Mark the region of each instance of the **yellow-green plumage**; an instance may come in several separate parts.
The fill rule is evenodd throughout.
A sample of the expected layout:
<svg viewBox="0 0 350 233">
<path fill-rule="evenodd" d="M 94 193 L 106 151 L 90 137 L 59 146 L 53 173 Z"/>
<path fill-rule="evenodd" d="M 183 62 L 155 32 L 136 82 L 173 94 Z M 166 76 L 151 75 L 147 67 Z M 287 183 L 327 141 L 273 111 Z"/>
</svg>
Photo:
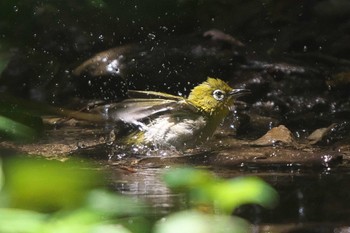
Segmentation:
<svg viewBox="0 0 350 233">
<path fill-rule="evenodd" d="M 133 132 L 119 140 L 120 143 L 131 145 L 140 144 L 151 145 L 157 147 L 173 147 L 180 149 L 195 146 L 209 139 L 222 121 L 226 117 L 234 103 L 234 98 L 247 92 L 247 90 L 241 89 L 234 89 L 222 80 L 213 78 L 208 78 L 205 82 L 193 88 L 188 97 L 189 98 L 185 98 L 164 93 L 148 91 L 130 91 L 129 93 L 132 98 L 119 103 L 111 112 L 109 116 L 115 120 L 119 120 L 130 125 L 134 128 Z"/>
<path fill-rule="evenodd" d="M 233 103 L 233 98 L 226 98 L 222 100 L 224 101 L 219 101 L 213 97 L 213 90 L 221 90 L 226 93 L 228 93 L 233 90 L 228 84 L 219 79 L 209 78 L 208 77 L 207 81 L 193 88 L 191 92 L 188 97 L 187 101 L 194 106 L 202 111 L 202 112 L 210 115 L 215 114 L 223 115 L 227 115 L 228 112 Z"/>
</svg>

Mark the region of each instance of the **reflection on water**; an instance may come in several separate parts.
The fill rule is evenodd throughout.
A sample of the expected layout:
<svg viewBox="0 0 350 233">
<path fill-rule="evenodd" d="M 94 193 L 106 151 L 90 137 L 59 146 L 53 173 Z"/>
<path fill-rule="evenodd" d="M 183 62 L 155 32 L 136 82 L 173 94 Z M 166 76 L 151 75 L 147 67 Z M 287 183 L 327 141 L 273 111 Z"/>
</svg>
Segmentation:
<svg viewBox="0 0 350 233">
<path fill-rule="evenodd" d="M 172 193 L 165 185 L 162 181 L 161 177 L 164 169 L 140 169 L 133 172 L 120 170 L 112 166 L 111 165 L 108 169 L 109 174 L 107 178 L 109 181 L 111 188 L 119 193 L 132 197 L 146 201 L 149 205 L 153 207 L 154 213 L 157 215 L 164 215 L 169 213 L 174 210 L 185 209 L 186 205 L 186 200 L 182 194 Z"/>
<path fill-rule="evenodd" d="M 280 193 L 280 203 L 274 210 L 268 210 L 256 205 L 249 205 L 243 206 L 236 210 L 235 214 L 241 216 L 262 227 L 260 231 L 267 226 L 271 227 L 297 225 L 308 226 L 315 223 L 324 224 L 326 221 L 328 225 L 336 227 L 350 222 L 350 179 L 350 173 L 348 169 L 339 168 L 316 171 L 308 170 L 272 171 L 260 171 L 256 170 L 248 171 L 243 171 L 235 169 L 213 170 L 214 173 L 221 177 L 230 178 L 243 175 L 250 175 L 259 176 L 272 185 Z M 161 179 L 161 174 L 167 168 L 157 169 L 139 169 L 134 172 L 122 171 L 114 166 L 109 166 L 109 182 L 114 190 L 123 194 L 143 200 L 151 204 L 155 215 L 164 215 L 172 211 L 186 208 L 186 200 L 184 196 L 180 194 L 172 193 L 164 184 Z"/>
</svg>

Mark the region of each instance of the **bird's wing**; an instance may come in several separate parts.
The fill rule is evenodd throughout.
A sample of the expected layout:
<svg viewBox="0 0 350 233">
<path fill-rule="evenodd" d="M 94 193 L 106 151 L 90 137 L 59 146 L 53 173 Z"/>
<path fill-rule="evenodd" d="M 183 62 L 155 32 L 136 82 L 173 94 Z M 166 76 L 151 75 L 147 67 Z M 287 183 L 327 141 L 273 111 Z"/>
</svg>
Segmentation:
<svg viewBox="0 0 350 233">
<path fill-rule="evenodd" d="M 106 115 L 110 119 L 116 121 L 122 121 L 126 123 L 138 126 L 142 128 L 145 127 L 145 123 L 155 118 L 160 115 L 166 114 L 179 111 L 196 111 L 196 109 L 184 99 L 180 97 L 178 100 L 170 99 L 127 99 L 113 106 Z"/>
<path fill-rule="evenodd" d="M 132 90 L 128 90 L 128 94 L 130 98 L 143 99 L 159 99 L 174 100 L 179 101 L 183 100 L 183 97 L 173 95 L 165 93 L 158 92 L 152 91 L 146 91 Z"/>
</svg>

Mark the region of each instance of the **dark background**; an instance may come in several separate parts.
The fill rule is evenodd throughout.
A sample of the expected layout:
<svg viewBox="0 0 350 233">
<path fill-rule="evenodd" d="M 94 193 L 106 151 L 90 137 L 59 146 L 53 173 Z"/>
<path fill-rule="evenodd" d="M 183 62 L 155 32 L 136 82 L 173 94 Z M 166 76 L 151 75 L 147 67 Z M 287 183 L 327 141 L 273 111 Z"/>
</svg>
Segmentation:
<svg viewBox="0 0 350 233">
<path fill-rule="evenodd" d="M 17 0 L 0 2 L 0 92 L 6 92 L 16 96 L 60 106 L 75 107 L 83 105 L 92 100 L 115 101 L 125 97 L 126 89 L 137 89 L 163 91 L 186 96 L 192 87 L 205 80 L 207 76 L 219 77 L 229 82 L 231 86 L 251 89 L 254 94 L 244 99 L 250 106 L 250 113 L 268 118 L 254 126 L 254 117 L 251 121 L 251 127 L 265 129 L 280 123 L 299 131 L 306 128 L 310 131 L 320 127 L 326 127 L 333 123 L 340 123 L 348 127 L 347 120 L 350 115 L 349 93 L 350 81 L 350 2 L 346 0 L 299 1 L 291 0 L 279 1 L 275 0 L 255 1 L 233 0 L 186 0 L 158 1 L 150 0 L 116 1 L 109 0 L 49 1 Z M 89 72 L 74 74 L 74 69 L 98 53 L 119 46 L 129 46 L 133 49 L 123 54 L 122 66 L 124 67 L 120 75 L 93 75 Z M 204 37 L 203 33 L 212 29 L 216 29 L 242 42 L 244 46 Z"/>
</svg>

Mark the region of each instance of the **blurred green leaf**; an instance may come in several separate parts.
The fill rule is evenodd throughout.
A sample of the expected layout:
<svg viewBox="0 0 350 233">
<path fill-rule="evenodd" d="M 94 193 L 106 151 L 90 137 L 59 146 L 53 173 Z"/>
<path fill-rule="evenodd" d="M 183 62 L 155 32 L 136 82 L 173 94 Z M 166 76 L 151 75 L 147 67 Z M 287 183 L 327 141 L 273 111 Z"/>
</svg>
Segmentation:
<svg viewBox="0 0 350 233">
<path fill-rule="evenodd" d="M 2 166 L 2 161 L 0 157 L 0 195 L 1 193 L 1 191 L 3 187 L 4 182 L 4 178 Z M 1 202 L 1 196 L 0 197 L 0 204 Z"/>
<path fill-rule="evenodd" d="M 228 180 L 216 183 L 211 185 L 209 192 L 211 198 L 215 204 L 215 208 L 217 208 L 229 214 L 236 208 L 244 204 L 258 204 L 266 208 L 273 208 L 277 203 L 279 198 L 277 192 L 268 184 L 262 180 L 256 177 L 239 177 L 237 178 Z"/>
<path fill-rule="evenodd" d="M 131 199 L 127 197 L 118 195 L 102 190 L 93 190 L 88 194 L 87 198 L 87 202 L 84 206 L 94 213 L 98 213 L 102 216 L 104 216 L 107 218 L 117 219 L 116 222 L 130 229 L 134 233 L 142 233 L 149 232 L 151 228 L 150 223 L 143 217 L 150 212 L 148 206 L 144 203 L 138 200 Z"/>
<path fill-rule="evenodd" d="M 55 211 L 66 208 L 71 209 L 81 205 L 88 191 L 97 186 L 98 183 L 101 182 L 100 176 L 86 165 L 85 170 L 73 163 L 63 163 L 54 161 L 27 159 L 22 158 L 10 161 L 4 167 L 5 180 L 4 191 L 8 197 L 8 207 L 27 209 L 42 211 Z"/>
<path fill-rule="evenodd" d="M 195 169 L 187 167 L 183 167 L 185 168 L 179 168 L 170 170 L 170 171 L 165 173 L 163 177 L 165 181 L 167 184 L 167 186 L 173 189 L 186 189 L 193 188 L 199 186 L 205 185 L 209 183 L 214 182 L 217 178 L 207 171 Z"/>
<path fill-rule="evenodd" d="M 44 228 L 43 232 L 78 232 L 85 233 L 92 232 L 92 229 L 100 225 L 104 225 L 105 221 L 101 217 L 99 214 L 87 209 L 83 208 L 84 209 L 78 209 L 69 211 L 57 212 L 53 217 L 48 220 L 46 225 L 42 227 Z"/>
<path fill-rule="evenodd" d="M 124 196 L 120 196 L 106 191 L 100 190 L 95 190 L 90 192 L 87 196 L 87 201 L 85 206 L 91 209 L 95 212 L 106 214 L 110 216 L 131 216 L 140 215 L 146 213 L 147 209 L 145 204 L 139 201 L 136 201 Z"/>
<path fill-rule="evenodd" d="M 4 136 L 8 139 L 15 140 L 33 140 L 39 135 L 43 128 L 43 125 L 41 117 L 34 113 L 31 107 L 28 103 L 24 102 L 22 103 L 17 99 L 11 96 L 9 96 L 3 93 L 0 93 L 0 136 Z"/>
<path fill-rule="evenodd" d="M 169 216 L 164 220 L 159 221 L 155 226 L 154 233 L 179 233 L 177 232 L 186 233 L 233 233 L 231 232 L 239 233 L 243 233 L 251 231 L 249 223 L 241 218 L 221 215 L 210 215 L 195 211 L 185 211 L 181 212 L 178 212 Z"/>
<path fill-rule="evenodd" d="M 164 179 L 170 188 L 177 189 L 181 188 L 183 190 L 187 193 L 191 203 L 198 207 L 207 206 L 213 210 L 229 214 L 236 208 L 244 204 L 258 204 L 264 207 L 271 208 L 275 206 L 279 199 L 278 194 L 271 186 L 259 178 L 253 177 L 240 177 L 227 180 L 218 178 L 211 174 L 210 172 L 191 168 L 179 168 L 168 171 L 164 176 Z"/>
<path fill-rule="evenodd" d="M 9 233 L 18 233 L 22 232 L 29 233 L 35 233 L 39 232 L 43 224 L 44 224 L 48 217 L 47 215 L 31 211 L 16 209 L 0 208 L 0 232 Z"/>
<path fill-rule="evenodd" d="M 0 208 L 0 232 L 13 233 L 47 233 L 70 232 L 88 233 L 93 232 L 102 232 L 125 233 L 132 233 L 120 224 L 112 224 L 113 222 L 108 219 L 102 219 L 100 215 L 90 210 L 84 209 L 78 209 L 74 211 L 64 212 L 58 212 L 54 215 L 43 214 L 33 211 L 14 209 Z"/>
<path fill-rule="evenodd" d="M 121 225 L 111 224 L 110 225 L 106 224 L 104 225 L 99 225 L 95 227 L 90 231 L 88 232 L 105 233 L 132 233 L 132 232 L 128 230 L 128 229 Z"/>
<path fill-rule="evenodd" d="M 134 233 L 139 233 L 148 232 L 151 227 L 149 223 L 143 216 L 146 212 L 145 204 L 133 200 L 129 198 L 117 195 L 106 191 L 102 189 L 96 189 L 101 183 L 99 173 L 94 172 L 91 167 L 87 164 L 78 163 L 74 161 L 62 163 L 62 162 L 37 159 L 28 159 L 22 158 L 18 159 L 5 160 L 4 169 L 4 177 L 6 178 L 4 188 L 0 193 L 1 196 L 5 195 L 7 199 L 0 199 L 1 206 L 10 207 L 0 209 L 0 232 L 40 232 L 46 233 L 57 232 L 103 232 L 132 233 L 128 228 L 132 229 Z M 41 214 L 34 211 L 45 212 L 53 212 L 50 214 Z M 21 219 L 17 222 L 22 226 L 13 226 L 17 219 Z"/>
<path fill-rule="evenodd" d="M 15 140 L 31 140 L 37 136 L 37 131 L 30 127 L 26 125 L 6 117 L 0 115 L 0 132 Z"/>
</svg>

